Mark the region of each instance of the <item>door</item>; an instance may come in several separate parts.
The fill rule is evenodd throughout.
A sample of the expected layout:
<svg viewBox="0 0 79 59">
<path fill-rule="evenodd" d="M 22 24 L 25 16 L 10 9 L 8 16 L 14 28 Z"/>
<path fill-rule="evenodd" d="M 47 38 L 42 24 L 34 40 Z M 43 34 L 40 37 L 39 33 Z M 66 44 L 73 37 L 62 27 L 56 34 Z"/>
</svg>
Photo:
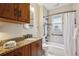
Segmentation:
<svg viewBox="0 0 79 59">
<path fill-rule="evenodd" d="M 62 15 L 60 13 L 59 15 L 51 16 L 51 18 L 50 25 L 51 23 L 50 29 L 50 33 L 49 31 L 50 37 L 49 42 L 53 42 L 61 44 L 64 44 L 63 35 L 63 24 Z"/>
</svg>

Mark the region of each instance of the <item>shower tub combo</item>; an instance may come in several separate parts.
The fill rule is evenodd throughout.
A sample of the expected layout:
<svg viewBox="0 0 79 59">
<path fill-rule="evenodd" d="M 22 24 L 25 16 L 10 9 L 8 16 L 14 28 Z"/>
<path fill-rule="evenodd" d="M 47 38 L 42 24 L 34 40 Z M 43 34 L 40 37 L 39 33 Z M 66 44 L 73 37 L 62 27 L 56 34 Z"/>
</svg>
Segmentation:
<svg viewBox="0 0 79 59">
<path fill-rule="evenodd" d="M 45 52 L 45 56 L 64 56 L 65 55 L 64 50 L 64 45 L 62 44 L 57 43 L 53 42 L 47 42 L 43 44 L 43 48 Z"/>
</svg>

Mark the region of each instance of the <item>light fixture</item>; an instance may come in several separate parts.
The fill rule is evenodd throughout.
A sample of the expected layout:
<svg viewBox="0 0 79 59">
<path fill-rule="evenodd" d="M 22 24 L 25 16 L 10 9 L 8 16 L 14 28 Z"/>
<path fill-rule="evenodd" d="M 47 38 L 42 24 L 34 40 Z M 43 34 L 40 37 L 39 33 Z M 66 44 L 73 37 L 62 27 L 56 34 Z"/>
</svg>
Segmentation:
<svg viewBox="0 0 79 59">
<path fill-rule="evenodd" d="M 30 11 L 34 12 L 34 7 L 30 6 Z"/>
</svg>

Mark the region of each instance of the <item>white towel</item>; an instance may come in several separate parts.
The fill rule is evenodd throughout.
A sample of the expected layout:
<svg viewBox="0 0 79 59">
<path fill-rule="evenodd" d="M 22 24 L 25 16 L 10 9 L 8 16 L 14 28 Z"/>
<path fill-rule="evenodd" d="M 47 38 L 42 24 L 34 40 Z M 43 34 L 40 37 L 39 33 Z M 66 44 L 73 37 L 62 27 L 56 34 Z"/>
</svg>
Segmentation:
<svg viewBox="0 0 79 59">
<path fill-rule="evenodd" d="M 73 34 L 73 39 L 76 40 L 77 38 L 79 28 L 75 28 Z"/>
<path fill-rule="evenodd" d="M 73 52 L 75 55 L 77 48 L 77 40 L 78 32 L 79 28 L 75 28 L 73 34 Z"/>
</svg>

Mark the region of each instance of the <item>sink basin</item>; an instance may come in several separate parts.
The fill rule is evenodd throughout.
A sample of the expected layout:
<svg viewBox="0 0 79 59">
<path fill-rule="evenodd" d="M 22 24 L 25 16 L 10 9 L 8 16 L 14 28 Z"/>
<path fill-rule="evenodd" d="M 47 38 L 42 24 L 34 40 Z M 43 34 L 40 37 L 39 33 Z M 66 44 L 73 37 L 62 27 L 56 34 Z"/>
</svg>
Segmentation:
<svg viewBox="0 0 79 59">
<path fill-rule="evenodd" d="M 5 42 L 3 45 L 3 48 L 12 48 L 16 47 L 16 41 L 7 41 L 9 42 Z"/>
</svg>

